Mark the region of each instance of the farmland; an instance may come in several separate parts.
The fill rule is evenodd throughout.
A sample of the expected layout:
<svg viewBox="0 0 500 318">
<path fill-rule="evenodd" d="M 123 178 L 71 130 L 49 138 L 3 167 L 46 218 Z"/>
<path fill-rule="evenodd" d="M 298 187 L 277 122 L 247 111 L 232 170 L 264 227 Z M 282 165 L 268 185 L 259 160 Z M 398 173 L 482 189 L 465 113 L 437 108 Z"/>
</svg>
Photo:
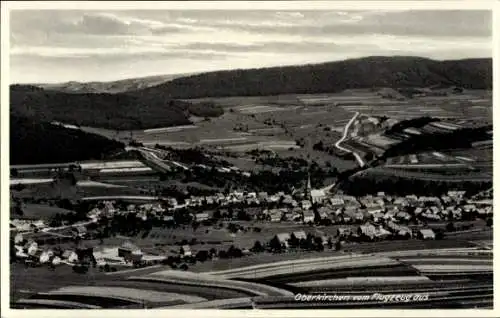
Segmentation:
<svg viewBox="0 0 500 318">
<path fill-rule="evenodd" d="M 97 272 L 74 276 L 67 267 L 59 268 L 56 274 L 41 268 L 23 269 L 11 265 L 12 282 L 17 287 L 12 299 L 29 303 L 28 299 L 48 299 L 67 301 L 77 295 L 81 295 L 77 302 L 96 304 L 96 300 L 88 299 L 88 292 L 98 286 L 102 289 L 94 295 L 100 297 L 98 305 L 107 308 L 112 308 L 116 302 L 135 302 L 139 300 L 149 306 L 176 306 L 180 303 L 165 301 L 181 297 L 184 302 L 197 302 L 200 308 L 207 308 L 215 300 L 219 299 L 218 306 L 222 306 L 226 302 L 221 299 L 241 299 L 238 303 L 249 304 L 242 299 L 248 297 L 248 301 L 259 308 L 268 308 L 271 304 L 277 305 L 285 301 L 293 292 L 306 293 L 325 292 L 333 290 L 344 295 L 360 295 L 369 292 L 432 293 L 432 300 L 440 299 L 452 307 L 457 306 L 450 302 L 456 296 L 467 298 L 465 292 L 472 291 L 489 291 L 492 285 L 484 279 L 492 273 L 491 253 L 485 253 L 473 248 L 451 248 L 440 250 L 427 249 L 411 251 L 416 247 L 411 247 L 400 255 L 396 252 L 367 255 L 351 254 L 342 254 L 304 258 L 286 261 L 277 262 L 266 258 L 257 266 L 235 264 L 235 268 L 220 272 L 207 272 L 199 274 L 169 270 L 162 268 L 138 270 L 131 273 L 119 272 L 109 275 Z M 22 275 L 24 271 L 37 271 L 39 275 L 33 280 L 25 280 Z M 372 267 L 370 272 L 359 270 L 368 265 Z M 490 294 L 482 294 L 483 299 L 489 299 Z M 454 259 L 454 266 L 450 266 L 450 259 Z M 57 281 L 50 278 L 57 274 Z M 265 274 L 266 279 L 258 278 Z M 439 277 L 450 276 L 444 279 Z"/>
<path fill-rule="evenodd" d="M 241 169 L 249 170 L 262 169 L 247 153 L 254 149 L 271 151 L 278 156 L 292 156 L 318 162 L 321 166 L 328 164 L 342 171 L 354 168 L 358 164 L 353 158 L 341 157 L 334 152 L 336 142 L 341 138 L 344 127 L 355 112 L 360 112 L 363 118 L 378 117 L 398 121 L 427 116 L 445 121 L 451 125 L 466 127 L 491 123 L 491 93 L 483 90 L 466 90 L 460 94 L 449 94 L 445 96 L 415 96 L 411 98 L 389 98 L 385 89 L 349 89 L 338 93 L 310 94 L 293 94 L 269 96 L 244 96 L 185 99 L 185 101 L 195 104 L 204 103 L 212 103 L 224 108 L 224 114 L 218 117 L 193 120 L 193 124 L 181 126 L 127 131 L 121 131 L 81 126 L 83 131 L 97 134 L 126 143 L 132 140 L 151 147 L 157 145 L 176 148 L 188 148 L 197 147 L 232 163 Z M 377 128 L 378 133 L 359 138 L 349 138 L 342 144 L 362 157 L 371 152 L 379 155 L 390 146 L 400 141 L 397 136 L 384 136 L 381 129 Z M 440 159 L 428 153 L 408 154 L 408 158 L 392 157 L 387 161 L 388 169 L 392 165 L 428 163 L 442 164 Z M 475 160 L 465 153 L 455 156 L 455 163 L 461 163 L 465 166 Z M 428 125 L 429 129 L 442 130 L 449 124 Z M 367 125 L 360 124 L 366 134 Z M 320 141 L 322 146 L 314 148 Z"/>
</svg>

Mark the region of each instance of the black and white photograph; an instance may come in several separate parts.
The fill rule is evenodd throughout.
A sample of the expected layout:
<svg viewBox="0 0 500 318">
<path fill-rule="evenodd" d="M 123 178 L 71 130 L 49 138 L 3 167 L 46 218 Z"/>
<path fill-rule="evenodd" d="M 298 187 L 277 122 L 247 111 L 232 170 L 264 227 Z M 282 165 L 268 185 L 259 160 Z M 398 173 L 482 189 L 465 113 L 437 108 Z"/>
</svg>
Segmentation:
<svg viewBox="0 0 500 318">
<path fill-rule="evenodd" d="M 2 175 L 10 197 L 2 195 L 3 232 L 2 244 L 11 264 L 3 257 L 2 271 L 8 271 L 8 304 L 12 311 L 29 313 L 29 309 L 163 309 L 237 309 L 313 310 L 456 309 L 480 309 L 493 314 L 493 48 L 493 5 L 469 9 L 451 5 L 427 8 L 402 5 L 314 6 L 314 2 L 269 2 L 263 7 L 246 2 L 242 10 L 234 2 L 172 3 L 119 2 L 100 6 L 98 1 L 74 8 L 38 5 L 33 0 L 30 5 L 2 2 L 2 42 L 2 59 L 8 59 L 7 69 L 2 68 L 3 101 L 2 146 Z"/>
</svg>

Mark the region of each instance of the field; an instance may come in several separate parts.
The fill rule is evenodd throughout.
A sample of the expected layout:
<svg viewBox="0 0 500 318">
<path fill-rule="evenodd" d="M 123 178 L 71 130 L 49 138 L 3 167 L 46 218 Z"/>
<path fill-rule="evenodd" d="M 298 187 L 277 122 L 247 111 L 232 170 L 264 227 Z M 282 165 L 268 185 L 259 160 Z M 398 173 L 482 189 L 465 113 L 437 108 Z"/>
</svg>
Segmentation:
<svg viewBox="0 0 500 318">
<path fill-rule="evenodd" d="M 482 123 L 487 124 L 492 122 L 491 92 L 481 90 L 467 90 L 462 94 L 443 96 L 425 96 L 399 100 L 386 98 L 388 93 L 384 90 L 354 89 L 332 94 L 320 94 L 238 97 L 228 97 L 193 99 L 187 101 L 196 102 L 209 101 L 221 106 L 225 109 L 224 115 L 206 120 L 199 119 L 192 125 L 151 129 L 139 131 L 116 131 L 86 127 L 81 129 L 126 142 L 132 139 L 150 146 L 157 144 L 173 147 L 184 148 L 197 146 L 220 153 L 221 158 L 235 163 L 238 167 L 250 170 L 260 169 L 245 152 L 255 149 L 269 150 L 281 156 L 294 156 L 316 161 L 323 165 L 329 163 L 341 171 L 355 167 L 357 162 L 320 151 L 313 150 L 311 146 L 320 141 L 327 147 L 332 147 L 341 137 L 343 129 L 355 111 L 367 116 L 385 116 L 399 120 L 425 116 L 430 116 L 444 119 L 448 122 L 465 127 Z M 373 151 L 379 153 L 397 141 L 380 136 L 370 135 L 361 143 L 346 140 L 345 145 L 359 151 L 361 155 Z M 417 157 L 391 159 L 388 164 L 442 163 L 436 156 L 425 154 L 413 154 Z M 464 156 L 453 163 L 468 163 L 468 157 Z M 238 155 L 238 161 L 224 155 L 228 152 Z M 297 146 L 297 141 L 301 141 L 301 147 Z"/>
<path fill-rule="evenodd" d="M 439 290 L 444 293 L 445 288 L 458 288 L 460 275 L 465 277 L 481 279 L 483 285 L 490 284 L 492 267 L 491 255 L 469 255 L 474 245 L 471 240 L 483 240 L 492 237 L 492 231 L 487 231 L 475 236 L 465 233 L 452 238 L 439 241 L 389 241 L 357 244 L 341 251 L 307 252 L 265 253 L 238 258 L 204 262 L 190 265 L 189 272 L 175 271 L 163 266 L 112 273 L 103 273 L 91 268 L 88 274 L 77 274 L 72 272 L 70 266 L 60 266 L 53 272 L 44 267 L 36 268 L 26 268 L 19 264 L 11 264 L 11 296 L 13 300 L 24 298 L 34 293 L 45 292 L 67 286 L 90 286 L 84 288 L 106 287 L 110 290 L 109 297 L 125 292 L 125 288 L 146 290 L 140 297 L 151 299 L 150 294 L 154 291 L 185 294 L 210 300 L 229 298 L 248 297 L 248 293 L 276 295 L 299 289 L 313 291 L 332 289 L 348 293 L 359 293 L 377 288 L 385 290 L 419 290 L 432 292 Z M 443 275 L 456 275 L 456 279 L 450 276 L 451 281 L 440 280 Z M 127 297 L 132 299 L 138 296 L 132 290 L 128 290 Z M 83 287 L 70 287 L 74 291 L 84 292 Z M 425 275 L 436 277 L 437 281 L 426 279 Z M 371 272 L 359 270 L 370 265 Z M 258 269 L 243 268 L 257 264 Z M 258 277 L 266 277 L 261 283 Z M 198 275 L 193 273 L 202 273 L 206 275 Z M 107 240 L 106 244 L 113 243 Z"/>
<path fill-rule="evenodd" d="M 53 206 L 42 204 L 33 204 L 29 203 L 27 204 L 23 204 L 22 209 L 23 213 L 22 218 L 32 219 L 39 220 L 49 220 L 57 214 L 64 214 L 71 213 L 72 211 Z M 16 218 L 21 217 L 14 213 L 11 208 L 11 219 Z M 13 206 L 12 202 L 10 206 Z"/>
</svg>

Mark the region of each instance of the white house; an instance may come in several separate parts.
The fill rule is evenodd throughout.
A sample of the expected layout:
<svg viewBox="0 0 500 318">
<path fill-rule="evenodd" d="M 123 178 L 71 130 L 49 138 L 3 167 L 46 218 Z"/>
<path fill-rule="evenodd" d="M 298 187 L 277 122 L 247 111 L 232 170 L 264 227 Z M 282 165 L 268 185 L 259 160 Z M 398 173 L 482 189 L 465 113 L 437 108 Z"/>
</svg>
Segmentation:
<svg viewBox="0 0 500 318">
<path fill-rule="evenodd" d="M 304 211 L 303 214 L 303 222 L 305 223 L 314 222 L 314 213 L 311 211 Z"/>
<path fill-rule="evenodd" d="M 280 244 L 286 248 L 288 248 L 289 245 L 288 242 L 291 237 L 289 233 L 280 233 L 276 235 L 277 240 L 281 243 Z"/>
<path fill-rule="evenodd" d="M 201 212 L 203 213 L 199 213 L 195 214 L 195 219 L 198 223 L 199 222 L 205 221 L 209 219 L 209 214 L 206 212 Z"/>
<path fill-rule="evenodd" d="M 319 203 L 323 202 L 326 198 L 326 195 L 324 190 L 318 189 L 312 189 L 310 192 L 311 199 L 313 204 L 315 203 Z"/>
<path fill-rule="evenodd" d="M 419 232 L 419 237 L 422 239 L 427 240 L 431 240 L 435 239 L 435 233 L 430 229 L 421 229 Z"/>
<path fill-rule="evenodd" d="M 302 201 L 301 202 L 301 207 L 305 210 L 307 210 L 311 208 L 312 207 L 312 203 L 308 200 L 304 200 Z"/>
</svg>

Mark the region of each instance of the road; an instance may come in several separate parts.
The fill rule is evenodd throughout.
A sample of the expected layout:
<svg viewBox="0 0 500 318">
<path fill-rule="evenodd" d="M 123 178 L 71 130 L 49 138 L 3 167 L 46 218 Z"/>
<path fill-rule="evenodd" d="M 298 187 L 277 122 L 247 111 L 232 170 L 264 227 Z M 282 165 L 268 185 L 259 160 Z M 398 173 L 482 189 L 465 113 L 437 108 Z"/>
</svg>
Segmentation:
<svg viewBox="0 0 500 318">
<path fill-rule="evenodd" d="M 136 151 L 141 155 L 143 163 L 151 168 L 156 171 L 163 173 L 170 172 L 172 169 L 172 165 L 182 168 L 184 170 L 189 170 L 189 167 L 177 162 L 169 160 L 163 160 L 156 155 L 160 153 L 158 150 L 144 147 L 137 148 L 135 147 L 127 147 L 126 150 L 129 151 Z"/>
<path fill-rule="evenodd" d="M 364 160 L 362 159 L 360 155 L 353 151 L 342 146 L 341 145 L 342 141 L 343 143 L 347 137 L 352 124 L 354 123 L 357 118 L 360 114 L 361 113 L 357 112 L 354 115 L 346 125 L 344 128 L 343 134 L 341 138 L 335 143 L 335 147 L 343 151 L 351 153 L 354 155 L 360 167 L 363 167 L 365 164 Z"/>
</svg>

